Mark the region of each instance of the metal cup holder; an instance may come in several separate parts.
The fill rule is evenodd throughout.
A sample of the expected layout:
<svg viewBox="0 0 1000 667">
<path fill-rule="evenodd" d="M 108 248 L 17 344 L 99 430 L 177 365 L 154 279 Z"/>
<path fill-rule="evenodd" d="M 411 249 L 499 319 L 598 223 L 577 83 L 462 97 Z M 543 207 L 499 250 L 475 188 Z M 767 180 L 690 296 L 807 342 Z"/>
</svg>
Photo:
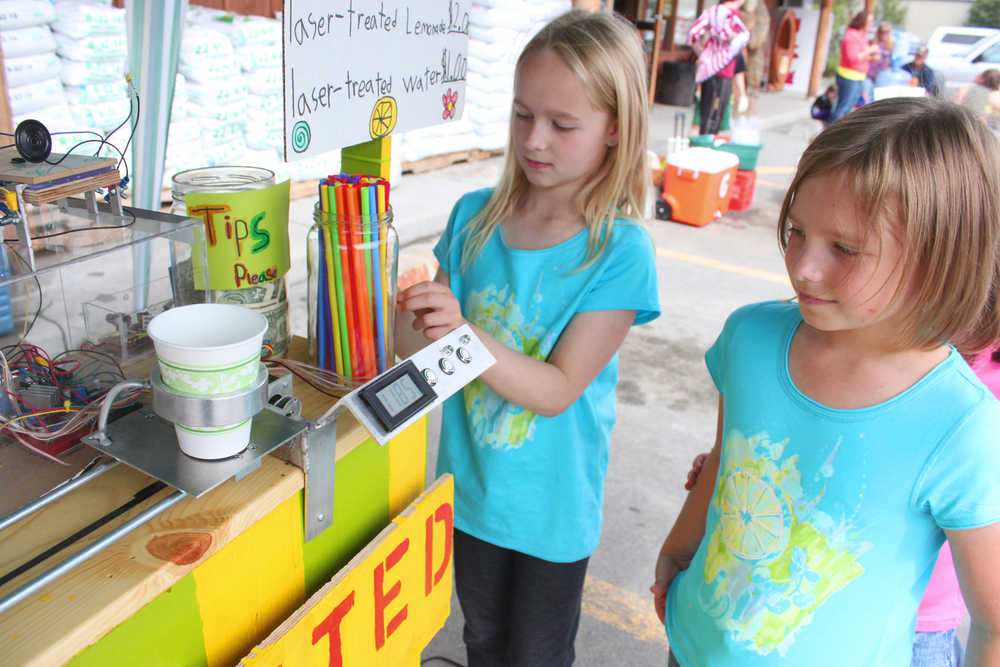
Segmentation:
<svg viewBox="0 0 1000 667">
<path fill-rule="evenodd" d="M 154 367 L 149 382 L 152 393 L 152 408 L 157 415 L 169 422 L 195 427 L 212 427 L 239 423 L 255 415 L 264 408 L 268 400 L 268 372 L 264 364 L 259 364 L 258 373 L 252 386 L 248 389 L 237 392 L 204 397 L 194 396 L 177 392 L 164 384 L 158 367 Z"/>
</svg>

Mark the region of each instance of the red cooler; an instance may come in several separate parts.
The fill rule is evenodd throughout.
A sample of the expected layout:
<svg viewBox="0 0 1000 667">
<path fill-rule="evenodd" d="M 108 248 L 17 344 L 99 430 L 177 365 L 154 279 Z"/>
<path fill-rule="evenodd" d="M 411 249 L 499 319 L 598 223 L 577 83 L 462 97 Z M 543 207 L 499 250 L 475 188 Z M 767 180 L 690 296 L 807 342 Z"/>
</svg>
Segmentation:
<svg viewBox="0 0 1000 667">
<path fill-rule="evenodd" d="M 734 211 L 742 211 L 747 209 L 752 203 L 755 188 L 756 170 L 738 170 L 734 183 L 729 208 Z"/>
<path fill-rule="evenodd" d="M 696 226 L 703 226 L 728 212 L 739 160 L 734 154 L 708 148 L 696 147 L 674 153 L 668 157 L 664 175 L 664 186 L 662 196 L 656 203 L 656 218 L 669 219 Z"/>
</svg>

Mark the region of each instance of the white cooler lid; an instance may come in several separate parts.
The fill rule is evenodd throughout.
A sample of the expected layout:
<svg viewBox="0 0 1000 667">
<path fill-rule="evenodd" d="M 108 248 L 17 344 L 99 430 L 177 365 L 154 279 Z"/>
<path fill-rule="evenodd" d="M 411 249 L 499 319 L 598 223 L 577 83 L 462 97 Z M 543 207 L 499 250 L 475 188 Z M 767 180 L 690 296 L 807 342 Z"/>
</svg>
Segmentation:
<svg viewBox="0 0 1000 667">
<path fill-rule="evenodd" d="M 667 159 L 667 164 L 685 169 L 708 173 L 719 173 L 739 164 L 739 159 L 736 154 L 704 147 L 693 147 L 670 154 Z"/>
</svg>

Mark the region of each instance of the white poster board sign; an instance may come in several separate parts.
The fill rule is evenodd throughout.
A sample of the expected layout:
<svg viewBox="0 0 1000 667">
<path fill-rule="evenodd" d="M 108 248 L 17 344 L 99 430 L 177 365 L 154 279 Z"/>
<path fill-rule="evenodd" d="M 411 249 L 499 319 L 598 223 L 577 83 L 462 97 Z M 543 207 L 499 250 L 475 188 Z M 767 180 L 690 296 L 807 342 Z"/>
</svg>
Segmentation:
<svg viewBox="0 0 1000 667">
<path fill-rule="evenodd" d="M 293 161 L 387 135 L 459 119 L 464 109 L 469 27 L 468 0 L 285 0 L 283 19 L 284 109 L 284 149 L 286 161 Z"/>
</svg>

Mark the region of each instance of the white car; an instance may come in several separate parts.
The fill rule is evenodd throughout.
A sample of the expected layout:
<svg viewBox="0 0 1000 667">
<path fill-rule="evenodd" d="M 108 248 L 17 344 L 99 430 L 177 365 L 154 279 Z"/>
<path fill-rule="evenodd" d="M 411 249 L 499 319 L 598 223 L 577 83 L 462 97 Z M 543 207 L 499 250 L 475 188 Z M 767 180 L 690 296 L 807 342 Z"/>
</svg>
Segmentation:
<svg viewBox="0 0 1000 667">
<path fill-rule="evenodd" d="M 979 73 L 987 69 L 1000 69 L 1000 29 L 963 26 L 959 27 L 938 27 L 928 43 L 928 55 L 926 63 L 934 72 L 939 87 L 944 97 L 950 100 L 960 87 L 972 83 Z"/>
</svg>

